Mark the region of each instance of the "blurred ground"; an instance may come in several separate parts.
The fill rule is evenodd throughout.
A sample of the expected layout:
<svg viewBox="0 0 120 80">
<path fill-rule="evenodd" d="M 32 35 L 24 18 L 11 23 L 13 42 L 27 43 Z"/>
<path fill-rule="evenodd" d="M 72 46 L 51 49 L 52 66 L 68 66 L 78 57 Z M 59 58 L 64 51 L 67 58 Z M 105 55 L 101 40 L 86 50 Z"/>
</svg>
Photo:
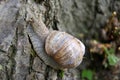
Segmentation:
<svg viewBox="0 0 120 80">
<path fill-rule="evenodd" d="M 85 77 L 82 79 L 87 78 L 87 80 L 91 80 L 93 79 L 94 80 L 120 80 L 120 22 L 118 16 L 116 12 L 113 12 L 108 20 L 108 21 L 105 26 L 106 27 L 101 28 L 100 30 L 101 32 L 97 34 L 99 34 L 99 38 L 90 39 L 86 44 L 88 52 L 87 53 L 85 59 L 87 63 L 88 61 L 88 64 L 81 70 L 84 75 L 81 76 Z M 91 79 L 90 79 L 89 78 L 90 76 L 89 75 L 87 76 L 83 76 L 88 74 L 87 73 L 89 72 L 86 71 L 86 73 L 84 70 L 90 70 L 92 75 Z M 84 66 L 84 61 L 83 64 Z"/>
</svg>

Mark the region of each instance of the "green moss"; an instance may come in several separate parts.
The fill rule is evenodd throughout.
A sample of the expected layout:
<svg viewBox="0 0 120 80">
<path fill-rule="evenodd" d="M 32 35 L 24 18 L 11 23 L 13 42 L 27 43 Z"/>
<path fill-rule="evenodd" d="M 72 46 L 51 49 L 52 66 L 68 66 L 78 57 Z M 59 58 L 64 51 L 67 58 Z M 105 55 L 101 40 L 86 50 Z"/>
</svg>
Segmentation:
<svg viewBox="0 0 120 80">
<path fill-rule="evenodd" d="M 58 75 L 61 79 L 62 78 L 64 77 L 64 71 L 63 70 L 59 70 Z"/>
</svg>

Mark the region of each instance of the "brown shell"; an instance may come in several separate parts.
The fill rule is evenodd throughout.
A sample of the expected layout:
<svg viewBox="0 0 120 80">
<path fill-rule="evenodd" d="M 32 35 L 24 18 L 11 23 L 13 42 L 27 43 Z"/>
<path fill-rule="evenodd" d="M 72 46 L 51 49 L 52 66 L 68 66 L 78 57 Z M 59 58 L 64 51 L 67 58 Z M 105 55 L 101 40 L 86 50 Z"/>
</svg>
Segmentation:
<svg viewBox="0 0 120 80">
<path fill-rule="evenodd" d="M 52 31 L 48 36 L 46 40 L 45 47 L 47 54 L 53 58 L 58 64 L 64 68 L 70 68 L 77 67 L 81 62 L 83 58 L 83 56 L 85 52 L 85 47 L 82 42 L 70 35 L 64 32 L 54 31 Z"/>
</svg>

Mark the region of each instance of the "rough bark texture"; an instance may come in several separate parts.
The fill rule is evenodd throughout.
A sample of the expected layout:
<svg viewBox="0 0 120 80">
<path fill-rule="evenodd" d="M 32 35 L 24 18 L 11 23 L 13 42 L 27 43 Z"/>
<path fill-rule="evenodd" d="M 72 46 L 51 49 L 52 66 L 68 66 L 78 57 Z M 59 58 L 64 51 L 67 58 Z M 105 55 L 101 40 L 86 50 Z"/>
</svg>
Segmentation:
<svg viewBox="0 0 120 80">
<path fill-rule="evenodd" d="M 44 22 L 49 29 L 54 29 L 58 30 L 65 31 L 79 38 L 81 34 L 88 35 L 84 37 L 91 38 L 97 36 L 98 38 L 98 33 L 95 31 L 104 26 L 109 16 L 114 11 L 119 12 L 120 10 L 120 1 L 118 0 L 0 0 L 0 80 L 80 80 L 80 72 L 76 69 L 71 69 L 67 70 L 64 72 L 64 76 L 59 75 L 61 72 L 53 69 L 45 64 L 44 63 L 36 54 L 32 48 L 30 41 L 26 32 L 26 28 L 27 24 L 26 19 L 30 8 L 34 11 L 31 14 L 35 16 L 38 20 L 42 18 L 39 15 L 41 15 Z M 82 68 L 83 64 L 79 66 Z M 95 34 L 97 35 L 92 35 Z"/>
</svg>

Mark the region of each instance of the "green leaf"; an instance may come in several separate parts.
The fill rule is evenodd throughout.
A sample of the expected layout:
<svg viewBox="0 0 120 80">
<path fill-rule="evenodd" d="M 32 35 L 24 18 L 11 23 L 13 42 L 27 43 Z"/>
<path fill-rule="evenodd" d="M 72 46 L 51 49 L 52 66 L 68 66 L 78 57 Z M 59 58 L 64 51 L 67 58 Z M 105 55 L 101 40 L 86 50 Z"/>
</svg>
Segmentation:
<svg viewBox="0 0 120 80">
<path fill-rule="evenodd" d="M 83 70 L 82 73 L 82 79 L 87 78 L 85 79 L 92 80 L 93 78 L 93 71 L 89 70 Z"/>
<path fill-rule="evenodd" d="M 109 51 L 108 49 L 109 54 L 114 54 L 115 52 L 116 51 L 112 48 L 111 47 Z"/>
<path fill-rule="evenodd" d="M 111 48 L 108 50 L 105 46 L 104 48 L 106 55 L 107 53 L 108 64 L 112 66 L 114 66 L 120 59 L 119 58 L 115 56 L 115 50 L 112 48 Z"/>
<path fill-rule="evenodd" d="M 108 58 L 109 65 L 114 66 L 119 60 L 120 59 L 113 54 L 109 55 L 108 55 L 107 59 Z"/>
</svg>

